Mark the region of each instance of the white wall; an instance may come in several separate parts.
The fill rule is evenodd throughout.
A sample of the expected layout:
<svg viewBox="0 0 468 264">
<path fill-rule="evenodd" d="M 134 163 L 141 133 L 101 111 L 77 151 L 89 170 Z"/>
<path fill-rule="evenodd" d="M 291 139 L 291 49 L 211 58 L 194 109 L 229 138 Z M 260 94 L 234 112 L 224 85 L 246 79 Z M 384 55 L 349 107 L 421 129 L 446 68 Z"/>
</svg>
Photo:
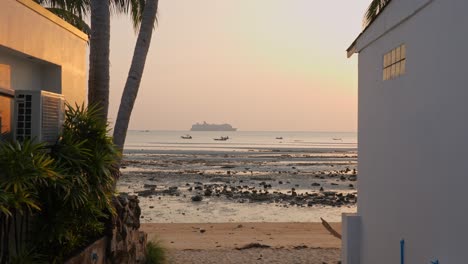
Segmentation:
<svg viewBox="0 0 468 264">
<path fill-rule="evenodd" d="M 36 4 L 30 0 L 1 0 L 0 17 L 0 64 L 4 61 L 11 63 L 12 89 L 37 89 L 38 83 L 44 88 L 50 91 L 62 91 L 67 101 L 81 103 L 85 101 L 86 91 L 86 60 L 87 36 Z M 8 49 L 15 51 L 17 53 L 9 53 Z M 61 77 L 57 75 L 59 70 L 61 73 Z M 43 76 L 39 80 L 39 75 Z M 29 56 L 34 59 L 26 58 Z"/>
<path fill-rule="evenodd" d="M 389 26 L 392 16 L 402 17 L 400 12 L 409 12 L 400 9 L 409 2 L 414 3 L 422 1 L 393 0 L 385 11 L 358 45 L 359 55 L 359 146 L 358 213 L 361 217 L 361 264 L 389 264 L 400 263 L 400 239 L 406 239 L 406 263 L 429 263 L 437 259 L 442 263 L 468 263 L 465 246 L 468 236 L 466 225 L 468 198 L 466 191 L 468 180 L 466 164 L 468 160 L 468 51 L 467 17 L 468 0 L 436 0 L 398 27 L 372 42 L 368 42 Z M 406 75 L 390 81 L 382 81 L 382 62 L 384 54 L 402 43 L 406 44 L 407 52 Z"/>
<path fill-rule="evenodd" d="M 20 54 L 7 49 L 0 46 L 0 65 L 9 65 L 10 71 L 9 76 L 10 84 L 9 88 L 13 90 L 44 90 L 56 93 L 62 93 L 61 74 L 61 67 Z"/>
</svg>

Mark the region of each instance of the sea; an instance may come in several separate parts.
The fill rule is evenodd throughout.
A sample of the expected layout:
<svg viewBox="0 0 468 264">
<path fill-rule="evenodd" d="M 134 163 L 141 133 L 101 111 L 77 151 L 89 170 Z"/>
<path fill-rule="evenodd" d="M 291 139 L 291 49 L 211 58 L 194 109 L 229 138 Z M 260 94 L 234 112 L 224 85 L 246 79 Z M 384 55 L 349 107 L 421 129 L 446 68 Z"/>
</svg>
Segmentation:
<svg viewBox="0 0 468 264">
<path fill-rule="evenodd" d="M 283 132 L 241 131 L 165 131 L 139 130 L 129 130 L 127 137 L 125 147 L 126 150 L 144 149 L 149 150 L 190 150 L 194 151 L 221 150 L 270 149 L 280 149 L 284 148 L 297 149 L 322 149 L 326 148 L 331 149 L 353 149 L 357 148 L 357 132 Z M 222 137 L 229 137 L 228 141 L 217 141 L 213 139 Z M 183 139 L 182 136 L 190 135 L 193 139 Z"/>
</svg>

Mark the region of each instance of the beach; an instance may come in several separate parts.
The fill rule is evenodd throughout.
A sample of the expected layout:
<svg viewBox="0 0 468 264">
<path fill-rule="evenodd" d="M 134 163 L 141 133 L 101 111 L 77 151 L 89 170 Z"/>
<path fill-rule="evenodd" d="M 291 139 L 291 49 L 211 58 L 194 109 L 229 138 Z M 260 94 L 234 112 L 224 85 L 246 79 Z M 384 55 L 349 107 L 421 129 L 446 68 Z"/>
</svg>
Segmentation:
<svg viewBox="0 0 468 264">
<path fill-rule="evenodd" d="M 238 147 L 232 148 L 212 149 L 126 149 L 122 170 L 123 174 L 118 183 L 118 192 L 139 196 L 143 223 L 244 222 L 319 222 L 321 216 L 331 222 L 340 222 L 342 212 L 355 212 L 357 198 L 356 185 L 357 175 L 357 155 L 355 149 L 341 148 L 296 148 L 277 146 L 273 148 L 251 146 L 243 149 Z"/>
<path fill-rule="evenodd" d="M 336 264 L 340 259 L 340 253 L 341 241 L 329 234 L 321 224 L 317 223 L 215 223 L 156 224 L 143 224 L 141 229 L 149 234 L 148 239 L 152 241 L 157 241 L 168 250 L 169 263 L 287 263 Z M 340 231 L 342 226 L 338 223 L 331 223 L 336 230 Z"/>
<path fill-rule="evenodd" d="M 124 153 L 122 175 L 118 183 L 118 192 L 138 196 L 140 201 L 142 230 L 148 232 L 150 241 L 160 241 L 168 250 L 171 263 L 339 263 L 341 241 L 330 235 L 320 222 L 320 218 L 328 220 L 339 232 L 342 212 L 356 212 L 357 193 L 355 185 L 358 177 L 356 144 L 352 140 L 352 136 L 340 135 L 298 133 L 289 135 L 282 140 L 276 140 L 273 134 L 231 132 L 228 142 L 214 142 L 215 133 L 192 133 L 193 140 L 186 141 L 177 137 L 172 133 L 156 133 L 134 132 Z M 240 249 L 249 245 L 254 245 L 248 249 Z M 340 136 L 340 141 L 332 138 Z"/>
</svg>

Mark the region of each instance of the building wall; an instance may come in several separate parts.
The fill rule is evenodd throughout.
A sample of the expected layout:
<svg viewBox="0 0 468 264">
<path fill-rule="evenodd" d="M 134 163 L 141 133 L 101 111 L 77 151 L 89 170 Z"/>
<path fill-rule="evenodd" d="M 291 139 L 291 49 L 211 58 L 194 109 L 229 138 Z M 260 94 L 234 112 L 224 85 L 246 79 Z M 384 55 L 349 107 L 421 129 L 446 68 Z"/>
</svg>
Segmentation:
<svg viewBox="0 0 468 264">
<path fill-rule="evenodd" d="M 360 228 L 360 264 L 381 264 L 400 263 L 400 240 L 405 239 L 406 263 L 429 263 L 438 259 L 442 263 L 468 263 L 464 246 L 468 237 L 466 225 L 468 199 L 465 194 L 468 183 L 465 164 L 468 159 L 468 103 L 468 73 L 466 65 L 468 58 L 468 37 L 466 33 L 468 2 L 464 0 L 447 0 L 419 1 L 393 0 L 384 12 L 358 42 L 359 60 L 359 171 L 358 188 L 359 192 L 358 213 L 361 219 Z M 402 43 L 406 44 L 407 53 L 406 74 L 394 80 L 382 81 L 383 55 Z M 427 5 L 405 21 L 403 13 L 411 15 L 426 3 Z"/>
<path fill-rule="evenodd" d="M 67 101 L 81 103 L 85 101 L 86 93 L 86 59 L 85 54 L 87 46 L 87 36 L 50 13 L 30 0 L 3 0 L 0 9 L 0 64 L 11 65 L 11 89 L 15 90 L 28 89 L 39 89 L 62 93 Z"/>
<path fill-rule="evenodd" d="M 8 72 L 4 74 L 0 77 L 0 81 L 6 82 L 2 78 L 8 79 L 9 89 L 18 90 L 44 90 L 56 93 L 62 93 L 62 80 L 61 76 L 62 70 L 60 66 L 26 56 L 8 49 L 0 47 L 0 64 L 4 67 L 8 67 Z M 0 72 L 6 71 L 1 69 L 0 68 Z"/>
</svg>

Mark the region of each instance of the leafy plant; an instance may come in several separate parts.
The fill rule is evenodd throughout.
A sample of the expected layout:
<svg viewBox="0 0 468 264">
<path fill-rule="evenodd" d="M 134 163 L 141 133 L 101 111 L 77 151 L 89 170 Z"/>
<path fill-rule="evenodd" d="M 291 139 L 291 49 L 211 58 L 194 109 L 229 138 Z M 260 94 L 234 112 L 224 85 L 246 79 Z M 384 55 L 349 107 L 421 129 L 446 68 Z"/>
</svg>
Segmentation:
<svg viewBox="0 0 468 264">
<path fill-rule="evenodd" d="M 55 170 L 52 158 L 48 156 L 43 144 L 36 144 L 28 140 L 24 142 L 5 142 L 0 145 L 0 221 L 0 233 L 2 234 L 1 249 L 4 253 L 0 254 L 0 262 L 8 260 L 8 252 L 14 252 L 17 256 L 23 247 L 22 242 L 25 241 L 25 235 L 28 234 L 30 217 L 40 211 L 42 203 L 39 198 L 39 189 L 49 186 L 60 177 Z M 8 239 L 11 233 L 14 240 Z"/>
<path fill-rule="evenodd" d="M 16 255 L 11 257 L 10 259 L 10 263 L 13 264 L 45 264 L 47 263 L 44 258 L 44 256 L 36 252 L 34 248 L 30 246 L 30 250 L 23 247 L 20 250 Z"/>
<path fill-rule="evenodd" d="M 41 213 L 41 223 L 37 231 L 40 237 L 46 238 L 49 244 L 41 249 L 50 253 L 59 252 L 54 259 L 57 263 L 104 234 L 106 220 L 114 211 L 112 204 L 112 197 L 114 193 L 114 182 L 115 164 L 119 155 L 112 144 L 112 140 L 108 135 L 108 124 L 101 121 L 98 112 L 98 108 L 91 106 L 87 108 L 83 106 L 72 107 L 67 104 L 62 134 L 56 145 L 52 147 L 50 155 L 55 160 L 56 165 L 62 176 L 59 182 L 50 189 L 43 190 L 41 197 L 48 204 Z"/>
<path fill-rule="evenodd" d="M 114 211 L 112 200 L 114 193 L 114 173 L 118 173 L 115 165 L 119 156 L 108 134 L 108 124 L 99 120 L 96 107 L 67 106 L 66 116 L 61 137 L 55 145 L 46 148 L 44 144 L 37 144 L 32 141 L 16 142 L 0 142 L 0 263 L 33 263 L 40 262 L 38 256 L 43 256 L 47 263 L 62 263 L 67 258 L 103 235 L 106 225 Z M 10 241 L 11 233 L 15 239 Z"/>
<path fill-rule="evenodd" d="M 158 243 L 153 242 L 149 242 L 147 243 L 145 259 L 145 264 L 160 264 L 167 263 L 167 261 L 166 250 Z"/>
</svg>

